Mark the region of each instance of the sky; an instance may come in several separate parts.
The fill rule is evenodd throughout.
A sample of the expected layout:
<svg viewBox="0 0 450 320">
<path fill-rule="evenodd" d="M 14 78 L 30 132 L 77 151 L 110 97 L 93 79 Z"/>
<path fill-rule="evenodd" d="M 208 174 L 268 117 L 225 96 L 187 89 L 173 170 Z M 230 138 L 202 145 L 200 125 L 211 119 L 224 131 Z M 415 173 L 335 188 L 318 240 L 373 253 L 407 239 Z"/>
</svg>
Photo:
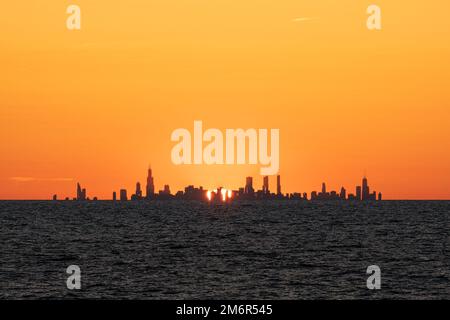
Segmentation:
<svg viewBox="0 0 450 320">
<path fill-rule="evenodd" d="M 172 193 L 191 183 L 212 189 L 218 186 L 235 189 L 244 185 L 246 176 L 253 175 L 257 189 L 263 184 L 258 165 L 174 165 L 171 160 L 171 132 L 179 127 L 193 130 L 193 120 L 202 120 L 204 128 L 280 128 L 280 170 L 283 192 L 320 190 L 322 181 L 331 189 L 339 190 L 343 185 L 350 193 L 366 174 L 373 190 L 381 191 L 385 199 L 450 199 L 450 18 L 450 2 L 442 0 L 417 1 L 295 0 L 178 0 L 78 1 L 28 0 L 2 2 L 0 15 L 0 199 L 50 199 L 54 193 L 60 198 L 75 196 L 77 181 L 87 188 L 89 197 L 111 198 L 112 192 L 124 188 L 132 192 L 138 180 L 144 185 L 148 166 L 152 165 L 157 191 L 169 183 Z M 367 6 L 377 4 L 382 9 L 382 31 L 371 31 L 366 28 Z M 68 30 L 66 9 L 71 3 L 81 7 L 81 30 Z M 276 179 L 272 176 L 270 186 L 274 191 Z"/>
</svg>

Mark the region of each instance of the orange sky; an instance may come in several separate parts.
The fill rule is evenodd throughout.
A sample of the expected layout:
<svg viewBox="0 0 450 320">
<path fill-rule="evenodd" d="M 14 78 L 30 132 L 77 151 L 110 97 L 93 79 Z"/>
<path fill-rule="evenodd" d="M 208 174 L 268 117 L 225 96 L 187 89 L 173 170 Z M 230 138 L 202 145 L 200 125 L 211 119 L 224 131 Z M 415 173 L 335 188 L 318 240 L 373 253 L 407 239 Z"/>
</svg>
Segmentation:
<svg viewBox="0 0 450 320">
<path fill-rule="evenodd" d="M 260 188 L 259 166 L 174 166 L 170 157 L 172 130 L 183 127 L 192 130 L 193 120 L 202 120 L 205 128 L 280 128 L 280 170 L 284 192 L 319 190 L 323 180 L 334 190 L 344 185 L 351 193 L 366 172 L 371 188 L 383 192 L 385 199 L 450 199 L 450 18 L 450 2 L 442 0 L 418 1 L 292 0 L 180 0 L 76 1 L 30 0 L 2 2 L 0 14 L 0 199 L 48 199 L 56 192 L 60 198 L 74 195 L 77 180 L 88 189 L 88 195 L 108 198 L 120 188 L 134 189 L 136 181 L 144 183 L 148 163 L 152 164 L 158 191 L 167 182 L 175 192 L 190 183 L 211 188 L 221 185 L 232 189 L 242 186 L 247 175 L 254 175 L 256 187 Z M 366 27 L 366 8 L 372 2 L 381 6 L 383 14 L 383 31 L 369 31 Z M 82 9 L 82 30 L 73 32 L 66 29 L 66 7 L 74 2 Z M 312 18 L 300 22 L 295 18 Z"/>
</svg>

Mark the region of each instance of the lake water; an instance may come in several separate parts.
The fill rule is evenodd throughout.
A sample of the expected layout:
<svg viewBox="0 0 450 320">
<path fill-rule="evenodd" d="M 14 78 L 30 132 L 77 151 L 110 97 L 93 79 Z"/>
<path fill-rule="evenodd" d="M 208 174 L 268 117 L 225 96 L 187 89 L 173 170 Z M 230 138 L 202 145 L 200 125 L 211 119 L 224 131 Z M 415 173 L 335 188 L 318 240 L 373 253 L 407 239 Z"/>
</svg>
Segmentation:
<svg viewBox="0 0 450 320">
<path fill-rule="evenodd" d="M 226 205 L 211 205 L 206 203 L 175 201 L 148 202 L 0 201 L 0 298 L 31 299 L 42 298 L 175 299 L 443 299 L 450 299 L 450 257 L 449 253 L 450 201 L 386 201 L 370 203 L 333 202 L 271 201 L 238 202 Z M 71 291 L 66 288 L 66 267 L 77 264 L 81 269 L 81 291 Z M 366 286 L 368 265 L 378 265 L 381 269 L 381 290 L 368 290 Z"/>
</svg>

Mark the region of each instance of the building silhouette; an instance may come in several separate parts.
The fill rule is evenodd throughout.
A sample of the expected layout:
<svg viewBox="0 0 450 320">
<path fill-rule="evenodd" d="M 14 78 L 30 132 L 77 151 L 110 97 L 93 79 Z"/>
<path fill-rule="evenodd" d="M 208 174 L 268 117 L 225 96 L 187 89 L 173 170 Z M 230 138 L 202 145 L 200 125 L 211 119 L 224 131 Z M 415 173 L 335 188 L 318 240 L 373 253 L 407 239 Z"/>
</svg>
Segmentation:
<svg viewBox="0 0 450 320">
<path fill-rule="evenodd" d="M 347 198 L 346 195 L 346 189 L 343 187 L 342 186 L 339 197 L 341 198 L 339 199 L 345 200 Z"/>
<path fill-rule="evenodd" d="M 204 190 L 203 187 L 199 186 L 201 187 L 197 188 L 192 185 L 191 185 L 187 187 L 186 186 L 184 193 L 183 198 L 187 200 L 200 200 L 198 201 L 205 200 L 206 198 L 206 194 L 207 190 Z"/>
<path fill-rule="evenodd" d="M 142 193 L 141 186 L 139 182 L 137 182 L 136 185 L 136 195 L 139 199 L 142 198 Z"/>
<path fill-rule="evenodd" d="M 155 192 L 154 180 L 151 168 L 149 168 L 147 173 L 146 196 L 144 197 L 140 182 L 136 182 L 135 193 L 130 196 L 130 200 L 166 200 L 175 199 L 216 202 L 230 202 L 234 200 L 300 200 L 304 201 L 308 200 L 308 196 L 306 192 L 302 193 L 296 192 L 283 195 L 281 188 L 281 176 L 277 175 L 277 187 L 276 193 L 271 193 L 269 187 L 269 176 L 264 176 L 261 190 L 255 190 L 253 186 L 253 177 L 250 176 L 246 177 L 245 185 L 237 190 L 231 190 L 220 187 L 213 191 L 205 189 L 201 186 L 197 187 L 190 185 L 172 195 L 169 184 L 164 185 L 163 189 L 156 193 Z M 324 181 L 321 186 L 321 192 L 312 191 L 309 200 L 316 201 L 326 200 L 343 201 L 349 200 L 352 201 L 382 201 L 382 193 L 374 191 L 370 194 L 370 189 L 367 177 L 363 176 L 361 187 L 357 185 L 355 194 L 347 194 L 347 190 L 342 186 L 339 192 L 332 190 L 327 190 L 327 186 Z M 86 195 L 86 189 L 81 187 L 80 183 L 77 183 L 77 194 L 74 200 L 83 201 L 91 200 Z M 119 194 L 120 201 L 128 201 L 127 189 L 120 189 Z M 117 201 L 117 194 L 114 190 L 112 194 L 113 201 Z M 52 200 L 57 200 L 57 196 L 55 193 Z M 97 201 L 97 196 L 92 199 Z M 67 196 L 66 200 L 70 200 Z"/>
<path fill-rule="evenodd" d="M 248 195 L 249 196 L 253 196 L 254 192 L 253 185 L 253 178 L 251 177 L 246 177 L 246 184 L 244 190 L 244 194 Z"/>
<path fill-rule="evenodd" d="M 87 200 L 86 193 L 86 189 L 82 189 L 80 183 L 77 183 L 77 195 L 76 199 L 80 201 L 82 201 Z"/>
<path fill-rule="evenodd" d="M 362 182 L 362 200 L 369 200 L 369 193 L 370 193 L 367 179 L 364 175 Z"/>
<path fill-rule="evenodd" d="M 172 194 L 171 194 L 169 185 L 165 184 L 163 190 L 162 190 L 159 191 L 158 196 L 159 199 L 170 199 L 174 197 Z"/>
<path fill-rule="evenodd" d="M 135 195 L 134 193 L 131 197 L 131 200 L 141 200 L 143 198 L 142 194 L 141 185 L 138 181 L 136 184 L 136 186 Z"/>
<path fill-rule="evenodd" d="M 171 194 L 170 190 L 170 186 L 166 184 L 166 186 L 165 184 L 163 190 L 161 190 L 160 189 L 159 194 L 169 195 Z"/>
<path fill-rule="evenodd" d="M 362 200 L 362 196 L 361 192 L 362 194 L 361 190 L 361 186 L 356 186 L 356 199 L 358 200 Z"/>
<path fill-rule="evenodd" d="M 149 166 L 147 178 L 146 193 L 146 198 L 149 199 L 153 198 L 155 193 L 154 180 L 152 174 L 152 170 Z"/>
<path fill-rule="evenodd" d="M 269 178 L 268 176 L 264 176 L 263 179 L 263 186 L 262 190 L 263 194 L 270 194 L 269 187 Z"/>
<path fill-rule="evenodd" d="M 277 195 L 280 196 L 282 195 L 281 186 L 281 179 L 280 175 L 277 175 Z"/>
<path fill-rule="evenodd" d="M 125 189 L 121 189 L 120 192 L 120 201 L 127 201 L 128 199 L 127 194 L 127 190 Z"/>
</svg>

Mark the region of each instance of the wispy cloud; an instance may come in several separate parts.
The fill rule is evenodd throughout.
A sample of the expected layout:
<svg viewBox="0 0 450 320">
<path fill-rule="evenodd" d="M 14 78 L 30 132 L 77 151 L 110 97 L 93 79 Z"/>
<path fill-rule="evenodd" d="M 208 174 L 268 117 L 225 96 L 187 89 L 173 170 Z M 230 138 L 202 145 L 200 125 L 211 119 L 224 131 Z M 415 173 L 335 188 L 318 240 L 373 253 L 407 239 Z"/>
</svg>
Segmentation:
<svg viewBox="0 0 450 320">
<path fill-rule="evenodd" d="M 35 181 L 35 178 L 31 177 L 11 177 L 8 179 L 16 182 L 26 182 Z"/>
<path fill-rule="evenodd" d="M 298 17 L 291 20 L 294 22 L 306 22 L 318 20 L 320 18 L 314 17 Z"/>
<path fill-rule="evenodd" d="M 16 182 L 32 182 L 37 181 L 56 182 L 65 182 L 72 181 L 75 179 L 71 178 L 45 178 L 27 177 L 10 177 L 9 180 Z"/>
<path fill-rule="evenodd" d="M 72 178 L 50 178 L 52 179 L 47 179 L 47 181 L 60 181 L 62 182 L 71 181 L 75 180 Z"/>
</svg>

